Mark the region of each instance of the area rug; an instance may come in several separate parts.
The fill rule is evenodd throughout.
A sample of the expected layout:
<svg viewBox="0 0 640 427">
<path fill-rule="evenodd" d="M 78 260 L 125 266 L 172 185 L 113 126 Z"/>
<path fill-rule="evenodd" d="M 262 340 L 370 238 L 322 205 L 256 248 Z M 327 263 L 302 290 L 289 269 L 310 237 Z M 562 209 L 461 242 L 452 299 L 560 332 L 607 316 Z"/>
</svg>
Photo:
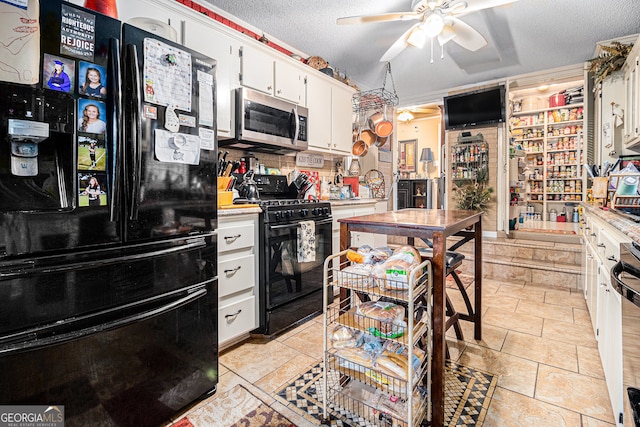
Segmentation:
<svg viewBox="0 0 640 427">
<path fill-rule="evenodd" d="M 171 427 L 259 427 L 296 427 L 293 423 L 252 394 L 241 385 L 237 385 L 227 392 L 215 395 L 198 405 L 184 417 L 171 425 Z"/>
<path fill-rule="evenodd" d="M 569 230 L 562 230 L 542 229 L 520 228 L 514 231 L 524 232 L 539 233 L 554 234 L 571 235 L 575 235 L 576 233 L 575 231 Z"/>
<path fill-rule="evenodd" d="M 497 376 L 492 374 L 447 361 L 445 379 L 445 426 L 482 426 L 497 382 Z M 330 424 L 320 424 L 324 418 L 322 400 L 323 378 L 322 362 L 319 362 L 297 378 L 277 392 L 276 398 L 296 412 L 315 423 L 323 426 L 340 427 L 344 426 L 359 427 L 373 427 L 373 424 L 347 409 L 328 404 Z"/>
</svg>

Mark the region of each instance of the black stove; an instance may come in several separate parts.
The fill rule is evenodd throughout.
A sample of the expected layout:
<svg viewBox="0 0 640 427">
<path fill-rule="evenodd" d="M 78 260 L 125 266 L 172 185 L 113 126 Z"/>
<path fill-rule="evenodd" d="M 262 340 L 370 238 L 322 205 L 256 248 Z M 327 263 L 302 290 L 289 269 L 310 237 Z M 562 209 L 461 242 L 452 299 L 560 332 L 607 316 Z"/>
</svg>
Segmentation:
<svg viewBox="0 0 640 427">
<path fill-rule="evenodd" d="M 322 312 L 323 308 L 323 264 L 326 257 L 332 254 L 332 225 L 331 206 L 329 202 L 315 199 L 304 199 L 296 197 L 299 192 L 293 184 L 289 185 L 286 176 L 266 175 L 254 175 L 260 198 L 259 204 L 263 212 L 260 216 L 259 307 L 260 327 L 252 333 L 261 335 L 272 336 L 278 334 L 303 321 Z M 313 221 L 313 257 L 300 259 L 299 254 L 301 246 L 301 227 L 307 221 Z"/>
<path fill-rule="evenodd" d="M 293 198 L 297 193 L 295 189 L 288 185 L 286 176 L 278 175 L 253 175 L 258 188 L 260 199 L 258 203 L 264 212 L 263 219 L 264 223 L 288 223 L 302 221 L 327 219 L 331 217 L 331 207 L 330 202 L 314 199 Z"/>
</svg>

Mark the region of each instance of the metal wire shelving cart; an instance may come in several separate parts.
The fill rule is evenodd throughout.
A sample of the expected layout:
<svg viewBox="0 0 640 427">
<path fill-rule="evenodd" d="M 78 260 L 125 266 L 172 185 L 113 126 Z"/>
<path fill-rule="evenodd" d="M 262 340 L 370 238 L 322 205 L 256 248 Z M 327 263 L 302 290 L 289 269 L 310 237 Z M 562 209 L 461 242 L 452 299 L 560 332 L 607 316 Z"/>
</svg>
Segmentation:
<svg viewBox="0 0 640 427">
<path fill-rule="evenodd" d="M 372 275 L 353 270 L 346 256 L 348 250 L 330 256 L 325 260 L 324 279 L 325 306 L 324 313 L 324 375 L 322 395 L 324 420 L 328 420 L 332 417 L 346 419 L 345 414 L 358 421 L 358 425 L 407 427 L 427 425 L 431 417 L 430 388 L 432 344 L 432 309 L 431 305 L 432 285 L 431 263 L 427 260 L 412 269 L 408 275 L 398 279 L 375 279 Z M 365 313 L 364 307 L 373 305 L 381 306 L 401 316 L 403 321 L 384 319 Z M 327 296 L 333 294 L 335 286 L 341 296 L 328 305 Z M 354 340 L 338 341 L 331 339 L 338 334 L 353 336 Z"/>
</svg>

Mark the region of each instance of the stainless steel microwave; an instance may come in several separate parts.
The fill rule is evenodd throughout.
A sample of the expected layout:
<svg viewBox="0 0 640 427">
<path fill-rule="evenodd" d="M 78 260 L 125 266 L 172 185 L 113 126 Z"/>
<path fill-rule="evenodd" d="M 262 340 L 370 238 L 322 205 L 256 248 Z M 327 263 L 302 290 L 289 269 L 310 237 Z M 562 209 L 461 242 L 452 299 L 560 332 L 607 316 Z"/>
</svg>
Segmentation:
<svg viewBox="0 0 640 427">
<path fill-rule="evenodd" d="M 258 151 L 269 151 L 277 153 L 306 150 L 308 146 L 308 108 L 247 88 L 239 88 L 237 92 L 236 105 L 237 109 L 236 122 L 236 139 L 240 142 L 245 143 Z"/>
</svg>

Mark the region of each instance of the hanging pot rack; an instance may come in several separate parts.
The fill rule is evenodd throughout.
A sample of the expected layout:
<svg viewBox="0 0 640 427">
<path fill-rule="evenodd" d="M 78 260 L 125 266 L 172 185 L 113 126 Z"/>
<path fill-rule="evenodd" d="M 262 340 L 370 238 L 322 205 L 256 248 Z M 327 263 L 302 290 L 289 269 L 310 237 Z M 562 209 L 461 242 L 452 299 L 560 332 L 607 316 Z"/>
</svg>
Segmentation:
<svg viewBox="0 0 640 427">
<path fill-rule="evenodd" d="M 356 92 L 352 97 L 352 105 L 353 111 L 358 113 L 373 110 L 379 110 L 391 106 L 397 106 L 399 101 L 392 75 L 390 62 L 387 62 L 385 66 L 385 74 L 382 87 L 380 88 L 367 91 Z M 392 92 L 386 89 L 387 78 L 388 76 L 393 90 Z"/>
</svg>

